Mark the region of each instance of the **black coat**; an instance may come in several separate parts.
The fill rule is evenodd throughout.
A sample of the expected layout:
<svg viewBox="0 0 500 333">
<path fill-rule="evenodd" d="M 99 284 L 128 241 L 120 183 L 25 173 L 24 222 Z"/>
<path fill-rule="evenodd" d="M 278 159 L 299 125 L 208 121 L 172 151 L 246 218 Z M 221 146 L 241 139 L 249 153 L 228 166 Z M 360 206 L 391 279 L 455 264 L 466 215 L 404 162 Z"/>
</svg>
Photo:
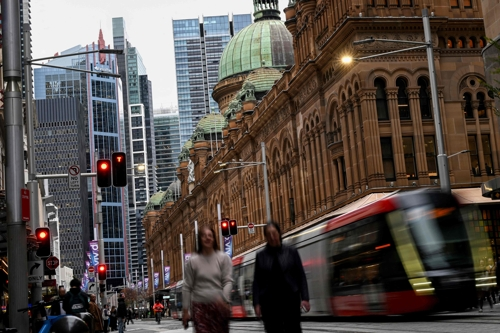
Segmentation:
<svg viewBox="0 0 500 333">
<path fill-rule="evenodd" d="M 273 269 L 274 257 L 278 258 L 280 267 L 283 274 L 284 284 L 290 292 L 299 294 L 301 300 L 309 301 L 309 296 L 307 282 L 303 266 L 298 252 L 294 247 L 283 246 L 279 249 L 274 249 L 268 246 L 257 253 L 255 265 L 253 288 L 253 305 L 261 305 L 261 300 L 264 299 L 273 292 L 272 287 L 271 276 Z"/>
<path fill-rule="evenodd" d="M 72 310 L 70 306 L 71 294 L 74 294 L 76 297 L 80 292 L 82 296 L 83 305 L 86 312 L 89 308 L 88 295 L 79 288 L 70 288 L 70 290 L 66 293 L 64 298 L 63 301 L 63 308 L 66 312 L 66 314 L 73 314 Z"/>
</svg>

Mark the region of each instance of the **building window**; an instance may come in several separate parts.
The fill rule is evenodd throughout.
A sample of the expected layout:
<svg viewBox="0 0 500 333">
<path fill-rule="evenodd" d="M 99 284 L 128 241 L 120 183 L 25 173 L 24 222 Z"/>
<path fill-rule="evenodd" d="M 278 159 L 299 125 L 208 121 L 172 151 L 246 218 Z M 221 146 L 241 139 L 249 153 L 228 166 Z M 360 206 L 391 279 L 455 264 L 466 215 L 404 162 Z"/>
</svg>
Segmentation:
<svg viewBox="0 0 500 333">
<path fill-rule="evenodd" d="M 387 181 L 395 180 L 396 179 L 395 174 L 394 162 L 393 157 L 393 152 L 392 147 L 391 138 L 381 138 L 381 144 L 382 156 L 384 172 L 386 180 Z"/>
<path fill-rule="evenodd" d="M 424 77 L 420 77 L 417 82 L 420 88 L 419 92 L 419 96 L 420 110 L 422 119 L 432 119 L 431 106 L 431 100 L 429 92 L 429 83 L 428 79 Z"/>
<path fill-rule="evenodd" d="M 427 166 L 428 173 L 430 178 L 437 178 L 438 176 L 437 160 L 436 149 L 435 140 L 434 136 L 424 136 L 425 147 Z"/>
<path fill-rule="evenodd" d="M 487 175 L 490 176 L 490 175 L 494 175 L 494 168 L 492 156 L 492 152 L 489 135 L 481 135 L 485 165 L 484 167 Z"/>
<path fill-rule="evenodd" d="M 414 149 L 413 138 L 411 137 L 403 137 L 403 148 L 405 163 L 406 175 L 408 179 L 418 179 L 416 164 L 415 153 Z"/>
<path fill-rule="evenodd" d="M 386 95 L 385 87 L 386 89 L 386 84 L 384 80 L 380 78 L 377 78 L 374 83 L 374 84 L 376 88 L 376 106 L 377 110 L 378 120 L 387 120 L 389 119 Z"/>
<path fill-rule="evenodd" d="M 476 136 L 474 135 L 469 135 L 468 138 L 469 149 L 470 153 L 471 165 L 473 175 L 477 177 L 481 175 L 481 170 L 479 164 L 478 151 L 477 147 Z"/>
<path fill-rule="evenodd" d="M 346 166 L 344 157 L 343 156 L 339 158 L 341 163 L 341 166 L 342 170 L 341 170 L 343 177 L 343 181 L 344 189 L 347 189 L 347 179 Z"/>
<path fill-rule="evenodd" d="M 455 40 L 452 36 L 451 38 L 448 38 L 447 43 L 447 47 L 450 48 L 455 48 L 456 42 L 455 44 Z"/>
<path fill-rule="evenodd" d="M 463 0 L 464 9 L 465 8 L 472 8 L 472 0 Z"/>
<path fill-rule="evenodd" d="M 450 6 L 453 8 L 459 8 L 458 0 L 450 0 Z"/>
<path fill-rule="evenodd" d="M 398 100 L 398 108 L 400 119 L 410 119 L 409 101 L 407 93 L 407 85 L 406 80 L 402 78 L 398 78 L 396 81 L 396 85 L 398 88 L 397 98 Z"/>
<path fill-rule="evenodd" d="M 486 118 L 486 112 L 485 101 L 485 97 L 484 93 L 480 92 L 476 95 L 478 102 L 478 117 L 481 118 Z"/>
<path fill-rule="evenodd" d="M 465 118 L 473 118 L 473 114 L 472 103 L 471 104 L 472 97 L 470 93 L 464 93 L 463 98 L 465 104 L 464 105 L 464 112 Z"/>
</svg>

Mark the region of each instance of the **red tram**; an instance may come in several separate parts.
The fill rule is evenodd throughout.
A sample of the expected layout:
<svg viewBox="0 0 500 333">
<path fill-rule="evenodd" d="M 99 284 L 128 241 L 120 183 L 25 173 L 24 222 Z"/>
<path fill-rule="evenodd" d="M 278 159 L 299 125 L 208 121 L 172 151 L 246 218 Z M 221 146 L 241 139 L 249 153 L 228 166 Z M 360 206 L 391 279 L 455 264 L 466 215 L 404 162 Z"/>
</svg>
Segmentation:
<svg viewBox="0 0 500 333">
<path fill-rule="evenodd" d="M 467 227 L 462 218 L 459 205 L 453 196 L 430 191 L 414 191 L 387 197 L 351 212 L 304 229 L 283 235 L 283 243 L 297 248 L 301 256 L 306 273 L 310 294 L 311 311 L 306 316 L 355 316 L 404 314 L 448 310 L 459 310 L 474 306 L 476 302 L 475 274 L 471 243 L 468 236 Z M 234 285 L 232 295 L 232 316 L 236 318 L 253 317 L 252 290 L 255 256 L 261 246 L 234 258 Z"/>
</svg>

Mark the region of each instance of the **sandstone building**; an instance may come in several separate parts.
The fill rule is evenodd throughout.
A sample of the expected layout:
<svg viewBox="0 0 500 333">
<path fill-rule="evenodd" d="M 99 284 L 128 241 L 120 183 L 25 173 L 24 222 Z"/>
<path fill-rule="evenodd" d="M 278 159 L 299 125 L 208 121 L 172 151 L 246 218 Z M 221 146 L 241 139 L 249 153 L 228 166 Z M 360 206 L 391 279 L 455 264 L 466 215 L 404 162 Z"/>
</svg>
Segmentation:
<svg viewBox="0 0 500 333">
<path fill-rule="evenodd" d="M 431 98 L 438 98 L 441 111 L 445 150 L 448 156 L 466 150 L 470 151 L 449 157 L 449 174 L 453 191 L 467 203 L 492 204 L 480 197 L 479 184 L 500 175 L 498 120 L 492 110 L 492 101 L 480 83 L 485 76 L 481 52 L 486 43 L 481 0 L 291 0 L 285 11 L 286 22 L 279 21 L 278 0 L 255 0 L 255 23 L 241 31 L 227 46 L 220 61 L 219 80 L 213 94 L 222 114 L 211 114 L 201 120 L 193 136 L 182 149 L 177 175 L 180 180 L 180 192 L 175 191 L 177 183 L 172 184 L 172 189 L 155 194 L 150 201 L 144 221 L 148 257 L 153 259 L 155 271 L 160 271 L 160 250 L 164 251 L 164 264 L 171 267 L 171 282 L 182 280 L 180 233 L 183 239 L 184 252 L 195 252 L 194 220 L 200 225 L 208 224 L 217 230 L 219 203 L 223 217 L 235 218 L 241 226 L 249 222 L 265 223 L 265 207 L 262 166 L 240 168 L 214 173 L 225 163 L 235 167 L 241 162 L 262 162 L 260 143 L 265 142 L 272 218 L 279 222 L 285 232 L 316 223 L 397 190 L 439 187 L 436 138 Z M 439 96 L 431 96 L 426 50 L 415 50 L 343 65 L 341 59 L 346 53 L 358 58 L 407 47 L 399 43 L 376 43 L 353 46 L 354 41 L 371 37 L 383 39 L 424 41 L 422 12 L 425 7 L 430 13 Z M 496 238 L 499 230 L 494 219 L 500 212 L 498 205 L 481 205 L 481 213 L 473 218 L 478 227 L 485 228 Z M 263 235 L 260 229 L 253 236 L 242 229 L 232 242 L 235 256 L 263 243 Z"/>
</svg>

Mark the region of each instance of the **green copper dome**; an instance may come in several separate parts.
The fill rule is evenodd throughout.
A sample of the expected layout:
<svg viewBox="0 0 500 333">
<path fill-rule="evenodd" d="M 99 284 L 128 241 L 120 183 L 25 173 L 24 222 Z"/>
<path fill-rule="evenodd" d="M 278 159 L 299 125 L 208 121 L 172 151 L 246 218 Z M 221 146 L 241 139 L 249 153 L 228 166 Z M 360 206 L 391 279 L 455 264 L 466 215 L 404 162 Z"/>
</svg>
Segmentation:
<svg viewBox="0 0 500 333">
<path fill-rule="evenodd" d="M 162 200 L 164 193 L 163 191 L 159 191 L 151 196 L 149 201 L 145 208 L 144 213 L 155 210 L 159 210 L 161 209 L 161 205 L 160 204 Z"/>
<path fill-rule="evenodd" d="M 271 67 L 279 69 L 284 69 L 288 66 L 294 64 L 293 44 L 293 40 L 292 36 L 282 21 L 274 19 L 267 19 L 258 21 L 243 29 L 234 37 L 230 41 L 224 50 L 220 60 L 219 69 L 219 81 L 225 78 L 235 75 L 248 72 L 263 67 Z"/>
<path fill-rule="evenodd" d="M 196 127 L 198 128 L 202 128 L 206 133 L 211 132 L 222 132 L 222 130 L 225 126 L 225 120 L 223 116 L 221 114 L 217 113 L 212 113 L 207 115 L 201 119 Z"/>
<path fill-rule="evenodd" d="M 282 72 L 276 69 L 272 68 L 268 68 L 264 67 L 265 68 L 260 68 L 253 71 L 248 74 L 246 80 L 254 85 L 254 90 L 256 93 L 261 92 L 268 92 L 272 87 L 276 81 L 282 77 Z"/>
</svg>

